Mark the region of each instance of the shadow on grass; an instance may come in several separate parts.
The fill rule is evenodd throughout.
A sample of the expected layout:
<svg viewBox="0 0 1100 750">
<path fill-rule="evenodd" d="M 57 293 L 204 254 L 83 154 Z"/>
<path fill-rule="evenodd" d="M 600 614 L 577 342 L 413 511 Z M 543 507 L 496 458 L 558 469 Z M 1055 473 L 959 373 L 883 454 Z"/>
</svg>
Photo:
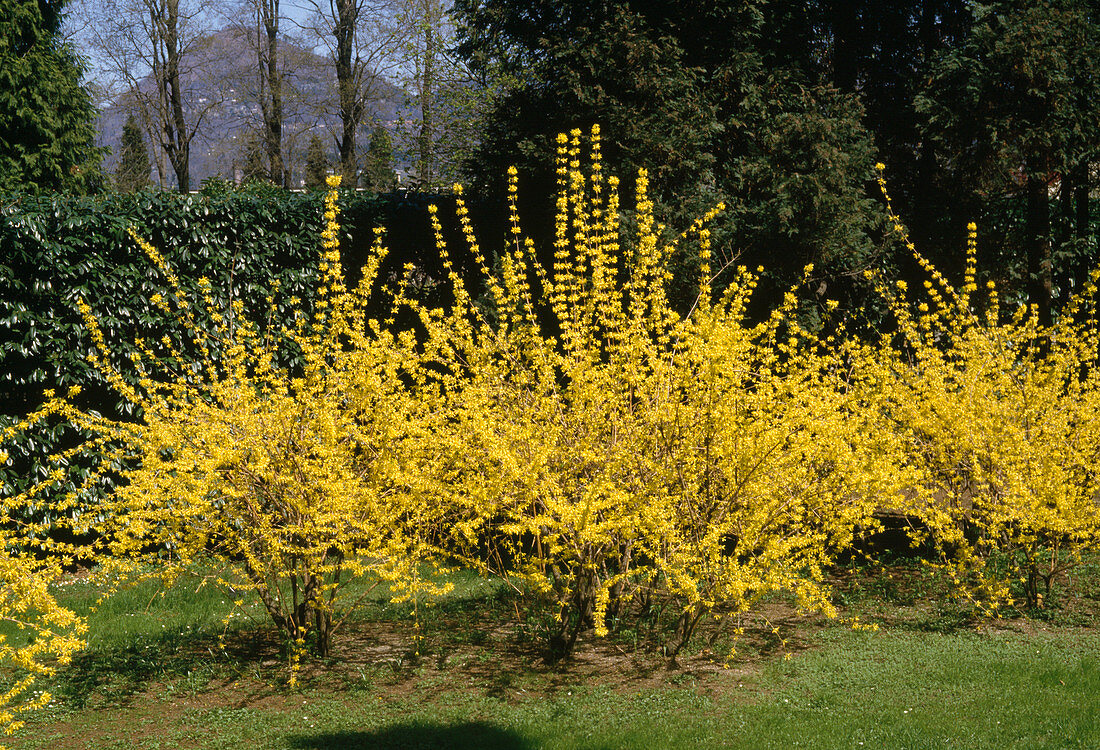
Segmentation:
<svg viewBox="0 0 1100 750">
<path fill-rule="evenodd" d="M 213 678 L 239 675 L 248 663 L 258 661 L 260 654 L 278 650 L 278 645 L 261 633 L 232 633 L 227 650 L 220 650 L 216 634 L 171 631 L 154 638 L 142 638 L 136 643 L 120 647 L 97 648 L 77 655 L 68 666 L 58 672 L 52 691 L 74 708 L 83 709 L 91 705 L 114 706 L 124 705 L 154 682 L 183 680 L 197 690 L 204 689 Z"/>
<path fill-rule="evenodd" d="M 303 750 L 399 750 L 409 750 L 413 748 L 428 750 L 440 749 L 453 750 L 533 750 L 534 745 L 516 733 L 481 722 L 468 722 L 446 725 L 412 722 L 395 725 L 374 731 L 325 733 L 291 738 L 291 746 Z"/>
</svg>

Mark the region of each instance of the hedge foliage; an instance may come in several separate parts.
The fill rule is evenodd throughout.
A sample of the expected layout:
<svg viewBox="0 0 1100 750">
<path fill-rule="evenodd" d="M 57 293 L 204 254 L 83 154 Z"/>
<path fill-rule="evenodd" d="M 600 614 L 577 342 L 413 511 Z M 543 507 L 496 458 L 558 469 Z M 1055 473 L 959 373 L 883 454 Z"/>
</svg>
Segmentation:
<svg viewBox="0 0 1100 750">
<path fill-rule="evenodd" d="M 92 197 L 15 195 L 0 199 L 0 427 L 14 422 L 43 404 L 45 391 L 82 384 L 81 407 L 119 418 L 134 417 L 133 406 L 112 391 L 86 359 L 92 347 L 77 308 L 78 299 L 86 300 L 97 317 L 107 344 L 121 362 L 133 354 L 135 338 L 156 341 L 167 335 L 185 353 L 189 348 L 179 329 L 152 301 L 155 293 L 167 294 L 166 284 L 127 233 L 131 228 L 160 248 L 187 293 L 197 295 L 199 279 L 209 279 L 217 305 L 225 308 L 232 299 L 242 301 L 246 318 L 277 327 L 290 321 L 290 299 L 300 300 L 299 310 L 310 311 L 316 287 L 318 237 L 322 227 L 322 195 L 258 189 L 230 190 L 212 185 L 196 196 L 153 191 Z M 427 217 L 427 204 L 448 205 L 449 197 L 396 193 L 381 195 L 349 192 L 342 197 L 345 218 L 341 241 L 352 281 L 368 254 L 376 226 L 387 226 L 386 242 L 392 249 L 386 266 L 380 270 L 380 287 L 395 280 L 409 262 L 420 268 L 418 294 L 428 302 L 444 274 Z M 23 436 L 10 448 L 11 466 L 0 466 L 0 495 L 16 494 L 41 479 L 42 458 L 77 438 L 65 421 L 57 420 Z M 270 315 L 265 300 L 274 281 L 282 291 Z M 487 207 L 475 207 L 475 217 L 483 226 L 491 221 Z M 212 323 L 200 313 L 199 327 L 213 335 Z M 283 365 L 297 366 L 291 353 Z"/>
</svg>

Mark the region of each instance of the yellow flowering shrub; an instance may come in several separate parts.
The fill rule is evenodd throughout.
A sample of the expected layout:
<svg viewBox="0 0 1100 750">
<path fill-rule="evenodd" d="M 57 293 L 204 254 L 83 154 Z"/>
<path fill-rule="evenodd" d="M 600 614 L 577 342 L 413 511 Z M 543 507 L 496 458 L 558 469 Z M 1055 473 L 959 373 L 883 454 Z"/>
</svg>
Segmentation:
<svg viewBox="0 0 1100 750">
<path fill-rule="evenodd" d="M 459 201 L 458 217 L 485 275 L 487 299 L 475 300 L 453 273 L 456 302 L 452 310 L 420 310 L 428 341 L 425 356 L 439 361 L 440 389 L 449 399 L 453 505 L 466 511 L 454 530 L 455 542 L 468 558 L 511 580 L 550 609 L 549 644 L 552 655 L 567 654 L 584 628 L 604 634 L 614 625 L 671 605 L 676 622 L 669 646 L 674 656 L 707 613 L 745 611 L 770 592 L 792 592 L 802 608 L 830 611 L 821 568 L 869 517 L 880 476 L 862 429 L 863 418 L 840 387 L 840 363 L 789 320 L 794 295 L 765 322 L 751 325 L 745 311 L 757 277 L 742 267 L 723 298 L 712 300 L 708 223 L 720 206 L 671 243 L 664 242 L 652 213 L 644 170 L 636 183 L 635 234 L 623 229 L 617 179 L 601 173 L 598 129 L 593 128 L 591 157 L 582 168 L 580 132 L 559 136 L 557 214 L 552 268 L 540 265 L 533 241 L 524 237 L 515 206 L 517 175 L 511 171 L 512 239 L 491 272 Z M 678 243 L 697 246 L 702 266 L 697 305 L 687 317 L 674 312 L 665 295 L 670 257 Z"/>
<path fill-rule="evenodd" d="M 683 358 L 678 364 L 674 385 L 677 396 L 673 408 L 660 417 L 657 430 L 668 449 L 666 472 L 673 480 L 664 505 L 652 508 L 653 539 L 645 554 L 658 560 L 668 588 L 683 608 L 677 628 L 682 645 L 700 619 L 715 609 L 746 611 L 773 592 L 792 592 L 798 608 L 836 615 L 823 580 L 837 553 L 848 549 L 856 532 L 873 526 L 872 514 L 882 499 L 898 489 L 887 439 L 846 382 L 848 374 L 833 341 L 822 341 L 786 322 L 795 300 L 791 295 L 764 325 L 748 326 L 744 319 L 744 298 L 696 315 L 682 333 Z"/>
<path fill-rule="evenodd" d="M 430 572 L 457 561 L 502 577 L 530 598 L 552 658 L 568 655 L 584 630 L 648 629 L 674 659 L 706 618 L 738 615 L 779 594 L 801 609 L 835 614 L 824 579 L 827 567 L 884 506 L 910 514 L 944 554 L 945 565 L 977 600 L 994 603 L 1007 599 L 1009 578 L 1019 578 L 1029 604 L 1038 604 L 1059 572 L 1100 539 L 1095 463 L 1100 453 L 1100 337 L 1096 324 L 1096 278 L 1049 329 L 1039 329 L 1026 309 L 1002 322 L 995 294 L 977 295 L 972 242 L 964 286 L 957 290 L 931 267 L 923 296 L 914 300 L 903 283 L 884 291 L 898 330 L 868 345 L 839 331 L 823 339 L 797 324 L 793 292 L 762 321 L 749 314 L 760 271 L 713 264 L 709 226 L 720 205 L 670 241 L 655 220 L 646 172 L 638 174 L 632 211 L 621 206 L 618 179 L 603 173 L 598 128 L 592 128 L 590 153 L 583 157 L 581 132 L 558 136 L 556 220 L 545 254 L 523 231 L 517 207 L 518 175 L 510 171 L 511 237 L 492 259 L 480 249 L 458 186 L 457 218 L 482 275 L 485 290 L 468 290 L 450 262 L 437 210 L 430 212 L 454 301 L 441 309 L 414 303 L 399 283 L 389 320 L 368 319 L 366 311 L 384 254 L 380 235 L 356 289 L 346 288 L 338 243 L 336 184 L 327 196 L 318 289 L 313 312 L 278 330 L 244 318 L 240 302 L 219 310 L 208 282 L 190 299 L 156 249 L 134 235 L 167 284 L 151 301 L 188 332 L 188 353 L 179 352 L 171 339 L 138 342 L 129 363 L 138 377 L 121 377 L 89 304 L 79 304 L 96 349 L 88 358 L 138 415 L 130 422 L 113 421 L 74 406 L 79 389 L 57 395 L 0 438 L 44 422 L 64 421 L 93 437 L 51 457 L 43 482 L 7 502 L 4 528 L 18 528 L 24 547 L 49 556 L 37 563 L 13 541 L 0 569 L 8 584 L 0 612 L 41 630 L 28 651 L 0 650 L 33 677 L 49 654 L 66 659 L 83 625 L 49 599 L 46 583 L 64 564 L 91 560 L 116 581 L 197 569 L 233 591 L 254 593 L 291 645 L 292 673 L 307 642 L 325 655 L 349 603 L 347 582 L 364 577 L 387 584 L 397 599 L 441 591 Z M 697 300 L 684 315 L 665 296 L 676 252 L 698 253 Z M 87 490 L 104 473 L 118 479 L 110 499 L 90 504 Z M 280 367 L 282 346 L 301 353 L 299 370 Z M 74 541 L 25 520 L 53 518 Z M 73 463 L 96 468 L 75 483 L 67 471 Z M 52 502 L 51 513 L 19 513 Z M 732 277 L 715 292 L 718 273 Z"/>
<path fill-rule="evenodd" d="M 23 548 L 24 540 L 5 532 L 0 550 L 0 621 L 6 625 L 7 633 L 0 633 L 0 668 L 4 669 L 7 679 L 0 689 L 0 730 L 6 735 L 13 734 L 24 724 L 19 715 L 48 705 L 52 698 L 48 692 L 30 690 L 39 677 L 52 675 L 58 667 L 69 663 L 73 655 L 84 646 L 85 620 L 57 602 L 51 587 L 61 576 L 61 567 L 57 560 L 43 560 Z M 2 525 L 6 529 L 12 528 L 11 518 L 5 518 Z"/>
<path fill-rule="evenodd" d="M 904 284 L 880 289 L 891 305 L 899 330 L 884 339 L 865 360 L 864 385 L 886 425 L 894 430 L 909 489 L 898 502 L 901 509 L 921 520 L 923 531 L 937 545 L 952 576 L 974 600 L 989 608 L 1011 602 L 1013 586 L 1022 591 L 1027 606 L 1041 606 L 1057 576 L 1080 559 L 1080 553 L 1100 544 L 1100 477 L 1096 469 L 1100 453 L 1100 338 L 1096 318 L 1096 274 L 1050 328 L 1039 327 L 1036 313 L 1024 306 L 1004 316 L 992 282 L 982 294 L 975 281 L 976 225 L 970 224 L 966 274 L 961 288 L 954 287 L 909 244 L 930 277 L 920 292 L 912 295 Z M 895 228 L 905 234 L 899 218 L 890 211 Z"/>
<path fill-rule="evenodd" d="M 336 181 L 327 197 L 318 293 L 313 316 L 300 315 L 294 329 L 268 332 L 242 316 L 239 301 L 229 310 L 216 310 L 208 281 L 200 281 L 202 300 L 189 300 L 159 252 L 134 234 L 134 238 L 166 278 L 171 292 L 153 300 L 190 332 L 198 360 L 182 357 L 169 340 L 139 343 L 131 362 L 139 375 L 138 386 L 129 387 L 114 368 L 89 304 L 79 304 L 97 350 L 89 358 L 141 416 L 133 423 L 110 422 L 74 408 L 56 396 L 33 420 L 53 412 L 100 436 L 82 449 L 100 452 L 102 469 L 118 471 L 122 480 L 99 516 L 75 513 L 74 531 L 95 535 L 89 544 L 58 548 L 64 553 L 97 561 L 102 571 L 126 577 L 146 570 L 170 580 L 182 570 L 219 563 L 217 582 L 238 591 L 253 590 L 298 654 L 308 638 L 323 656 L 343 612 L 340 597 L 348 580 L 368 574 L 390 583 L 400 597 L 431 586 L 422 581 L 420 563 L 429 549 L 437 506 L 428 501 L 431 474 L 420 461 L 431 416 L 407 384 L 418 377 L 414 345 L 364 317 L 363 309 L 385 250 L 377 242 L 358 289 L 345 289 L 337 236 Z M 275 365 L 277 346 L 296 346 L 305 362 L 301 372 L 289 372 Z M 195 305 L 201 304 L 217 326 L 210 337 L 194 324 Z M 78 491 L 61 502 L 79 505 Z M 53 479 L 64 480 L 60 459 Z"/>
</svg>

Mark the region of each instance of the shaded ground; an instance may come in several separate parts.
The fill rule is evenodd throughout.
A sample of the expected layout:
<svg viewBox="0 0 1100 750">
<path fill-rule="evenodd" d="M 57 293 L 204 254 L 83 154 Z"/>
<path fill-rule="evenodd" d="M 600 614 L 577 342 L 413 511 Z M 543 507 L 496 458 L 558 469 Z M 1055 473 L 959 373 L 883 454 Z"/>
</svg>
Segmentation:
<svg viewBox="0 0 1100 750">
<path fill-rule="evenodd" d="M 836 622 L 817 614 L 802 618 L 786 601 L 772 601 L 754 613 L 703 629 L 672 670 L 659 648 L 645 647 L 625 633 L 599 640 L 589 633 L 581 637 L 573 657 L 548 666 L 516 600 L 505 597 L 469 600 L 423 611 L 418 622 L 405 614 L 352 620 L 336 635 L 331 658 L 304 660 L 297 689 L 286 688 L 287 662 L 282 645 L 262 621 L 226 632 L 223 645 L 216 634 L 170 633 L 121 648 L 98 649 L 80 655 L 51 688 L 58 697 L 52 707 L 31 718 L 30 730 L 12 743 L 13 748 L 155 747 L 164 740 L 166 727 L 187 727 L 194 717 L 238 716 L 243 712 L 286 714 L 302 711 L 306 728 L 311 707 L 339 697 L 351 702 L 375 701 L 400 713 L 400 706 L 446 705 L 490 699 L 504 706 L 567 700 L 575 690 L 594 687 L 625 697 L 669 689 L 684 690 L 720 706 L 764 700 L 767 689 L 745 690 L 762 668 L 821 647 L 822 640 L 855 619 L 897 633 L 975 633 L 1082 638 L 1094 644 L 1096 619 L 1100 612 L 1100 587 L 1091 575 L 1064 587 L 1053 609 L 995 620 L 979 620 L 972 609 L 946 599 L 937 581 L 918 565 L 903 564 L 885 570 L 837 569 L 833 582 L 841 614 Z M 413 737 L 420 747 L 527 748 L 521 737 L 489 723 L 465 722 L 303 735 L 292 747 L 404 747 Z M 104 737 L 126 737 L 119 745 L 104 744 Z"/>
</svg>

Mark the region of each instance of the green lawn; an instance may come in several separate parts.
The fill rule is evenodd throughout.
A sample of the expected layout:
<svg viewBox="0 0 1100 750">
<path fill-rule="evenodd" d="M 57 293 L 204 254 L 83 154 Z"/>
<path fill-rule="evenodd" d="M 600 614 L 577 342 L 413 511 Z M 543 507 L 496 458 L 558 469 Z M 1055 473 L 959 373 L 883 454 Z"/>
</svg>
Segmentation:
<svg viewBox="0 0 1100 750">
<path fill-rule="evenodd" d="M 489 582 L 459 573 L 453 597 L 419 614 L 424 639 L 417 654 L 412 647 L 414 628 L 408 609 L 386 604 L 381 592 L 337 639 L 333 659 L 306 663 L 300 689 L 284 688 L 285 661 L 260 612 L 221 624 L 230 607 L 222 593 L 183 579 L 161 598 L 152 587 L 125 592 L 91 614 L 93 638 L 87 651 L 49 685 L 57 698 L 10 741 L 13 748 L 478 748 L 821 748 L 1100 748 L 1100 632 L 1092 626 L 1098 597 L 1092 570 L 1063 592 L 1062 606 L 1041 616 L 976 624 L 951 607 L 924 602 L 925 589 L 912 586 L 912 571 L 901 569 L 887 577 L 851 575 L 837 587 L 848 614 L 884 624 L 877 632 L 854 631 L 842 622 L 797 619 L 778 602 L 768 621 L 750 620 L 737 656 L 726 662 L 699 647 L 673 671 L 659 655 L 633 652 L 628 639 L 583 642 L 575 658 L 551 668 L 542 663 L 522 624 L 522 604 Z M 70 605 L 86 608 L 95 597 L 86 584 L 73 583 L 63 593 Z M 778 625 L 785 645 L 770 633 Z"/>
</svg>

